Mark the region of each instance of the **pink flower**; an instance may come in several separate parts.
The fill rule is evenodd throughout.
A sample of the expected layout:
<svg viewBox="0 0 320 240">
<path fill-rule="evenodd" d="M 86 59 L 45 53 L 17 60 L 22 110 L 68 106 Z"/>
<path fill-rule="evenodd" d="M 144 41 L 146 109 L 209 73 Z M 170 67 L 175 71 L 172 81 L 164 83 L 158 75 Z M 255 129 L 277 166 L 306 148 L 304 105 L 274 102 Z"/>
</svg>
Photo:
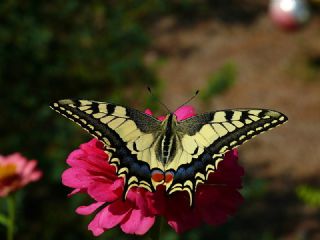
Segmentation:
<svg viewBox="0 0 320 240">
<path fill-rule="evenodd" d="M 78 193 L 86 193 L 95 201 L 87 206 L 81 206 L 76 209 L 77 214 L 87 215 L 98 212 L 88 227 L 96 237 L 105 231 L 119 225 L 122 230 L 126 233 L 131 234 L 143 235 L 153 226 L 156 216 L 163 216 L 167 219 L 168 223 L 176 232 L 181 233 L 187 230 L 198 226 L 203 223 L 207 223 L 213 225 L 218 225 L 223 223 L 227 220 L 228 216 L 234 213 L 243 200 L 238 190 L 241 186 L 241 177 L 244 173 L 242 168 L 237 163 L 237 150 L 229 151 L 225 156 L 224 160 L 220 162 L 218 170 L 210 175 L 208 181 L 204 184 L 198 186 L 195 197 L 195 203 L 193 207 L 189 207 L 189 195 L 185 192 L 176 192 L 168 196 L 165 192 L 164 188 L 157 188 L 157 191 L 153 193 L 139 187 L 131 188 L 128 193 L 125 202 L 123 198 L 124 181 L 116 175 L 115 168 L 108 163 L 108 155 L 104 152 L 102 143 L 95 139 L 83 144 L 69 155 L 67 162 L 71 167 L 62 174 L 62 180 L 63 184 L 74 189 L 70 195 Z M 179 121 L 195 115 L 193 107 L 185 106 L 175 112 Z M 146 114 L 152 114 L 151 110 L 146 110 Z"/>
<path fill-rule="evenodd" d="M 219 165 L 218 170 L 210 175 L 208 180 L 205 184 L 199 185 L 196 192 L 195 204 L 194 208 L 190 208 L 188 200 L 188 196 L 186 192 L 180 192 L 169 196 L 166 202 L 167 206 L 164 215 L 168 221 L 168 223 L 176 232 L 180 233 L 198 226 L 203 223 L 206 223 L 212 225 L 219 225 L 224 223 L 230 215 L 234 214 L 240 204 L 242 203 L 243 199 L 237 189 L 241 187 L 241 177 L 244 173 L 242 168 L 236 162 L 238 157 L 237 151 L 235 150 L 227 153 L 223 161 Z"/>
<path fill-rule="evenodd" d="M 31 182 L 39 180 L 42 174 L 40 170 L 36 170 L 37 160 L 28 160 L 19 153 L 15 153 L 5 157 L 0 155 L 0 197 L 5 197 L 10 193 L 19 189 Z"/>
</svg>

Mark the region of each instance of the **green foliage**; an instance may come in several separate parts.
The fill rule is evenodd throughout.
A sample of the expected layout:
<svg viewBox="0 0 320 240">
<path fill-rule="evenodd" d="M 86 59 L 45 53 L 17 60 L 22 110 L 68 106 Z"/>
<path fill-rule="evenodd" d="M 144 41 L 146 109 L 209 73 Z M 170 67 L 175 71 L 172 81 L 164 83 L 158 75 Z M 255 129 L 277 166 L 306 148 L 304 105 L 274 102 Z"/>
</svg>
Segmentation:
<svg viewBox="0 0 320 240">
<path fill-rule="evenodd" d="M 20 210 L 25 214 L 17 217 L 21 223 L 19 227 L 20 239 L 26 240 L 35 238 L 44 239 L 90 239 L 92 234 L 86 230 L 87 223 L 82 222 L 84 218 L 78 217 L 74 212 L 76 200 L 66 200 L 67 189 L 61 186 L 61 173 L 66 167 L 65 159 L 69 153 L 81 143 L 91 138 L 76 126 L 50 110 L 48 104 L 55 100 L 65 98 L 78 98 L 111 101 L 128 105 L 127 101 L 136 100 L 129 105 L 139 104 L 142 109 L 147 91 L 141 91 L 143 85 L 157 85 L 157 79 L 152 70 L 146 67 L 143 58 L 150 42 L 145 26 L 146 18 L 153 17 L 151 9 L 158 9 L 160 2 L 131 1 L 116 3 L 112 1 L 96 1 L 92 3 L 74 1 L 59 1 L 3 1 L 0 6 L 0 107 L 1 111 L 0 126 L 0 154 L 5 155 L 18 151 L 30 158 L 38 159 L 40 167 L 45 173 L 41 182 L 29 185 Z M 39 232 L 42 235 L 32 235 Z"/>
<path fill-rule="evenodd" d="M 297 187 L 296 192 L 297 196 L 306 204 L 315 207 L 320 207 L 320 189 L 306 185 L 301 185 Z"/>
<path fill-rule="evenodd" d="M 37 3 L 31 1 L 23 3 L 12 1 L 3 3 L 0 9 L 1 18 L 0 39 L 0 83 L 1 99 L 0 106 L 2 110 L 0 125 L 2 130 L 0 152 L 6 154 L 15 151 L 21 151 L 31 157 L 41 159 L 45 156 L 51 160 L 46 162 L 52 170 L 60 167 L 50 165 L 65 157 L 66 149 L 82 141 L 76 138 L 75 128 L 57 119 L 55 114 L 48 109 L 48 104 L 54 100 L 64 98 L 85 98 L 101 100 L 113 100 L 117 102 L 124 102 L 137 96 L 124 97 L 122 91 L 127 88 L 135 89 L 147 84 L 152 85 L 156 84 L 156 79 L 152 72 L 144 66 L 143 55 L 149 45 L 149 38 L 144 29 L 141 22 L 147 14 L 146 8 L 151 8 L 150 4 L 125 3 L 115 4 L 99 1 L 92 4 L 81 4 L 76 0 Z M 70 143 L 70 136 L 73 136 L 74 141 Z M 130 8 L 133 4 L 137 8 Z"/>
<path fill-rule="evenodd" d="M 227 91 L 235 82 L 236 76 L 236 69 L 234 64 L 230 63 L 226 63 L 226 64 L 222 66 L 222 67 L 212 74 L 210 75 L 206 86 L 200 96 L 203 101 L 207 101 L 212 98 Z"/>
</svg>

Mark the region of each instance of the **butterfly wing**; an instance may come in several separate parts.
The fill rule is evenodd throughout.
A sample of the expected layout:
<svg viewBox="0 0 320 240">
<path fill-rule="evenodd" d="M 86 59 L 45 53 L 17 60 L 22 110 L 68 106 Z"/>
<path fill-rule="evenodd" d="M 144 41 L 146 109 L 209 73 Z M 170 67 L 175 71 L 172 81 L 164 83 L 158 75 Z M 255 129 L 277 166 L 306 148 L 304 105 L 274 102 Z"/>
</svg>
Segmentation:
<svg viewBox="0 0 320 240">
<path fill-rule="evenodd" d="M 287 117 L 281 113 L 272 110 L 254 109 L 240 109 L 236 110 L 228 110 L 202 114 L 198 115 L 177 123 L 177 134 L 179 141 L 179 149 L 172 162 L 165 169 L 172 169 L 175 173 L 172 183 L 167 190 L 169 194 L 178 191 L 187 190 L 190 196 L 190 201 L 192 201 L 195 190 L 199 183 L 204 183 L 208 178 L 209 174 L 217 169 L 219 163 L 223 158 L 225 153 L 245 142 L 257 135 L 287 121 Z"/>
<path fill-rule="evenodd" d="M 116 167 L 118 175 L 124 177 L 125 185 L 125 196 L 130 187 L 137 186 L 143 187 L 150 191 L 154 191 L 151 179 L 151 168 L 159 168 L 154 148 L 154 144 L 161 130 L 160 126 L 161 122 L 155 118 L 137 110 L 108 103 L 83 100 L 72 100 L 66 99 L 51 104 L 51 108 L 78 124 L 95 137 L 104 143 L 107 152 L 110 157 L 109 163 Z"/>
</svg>

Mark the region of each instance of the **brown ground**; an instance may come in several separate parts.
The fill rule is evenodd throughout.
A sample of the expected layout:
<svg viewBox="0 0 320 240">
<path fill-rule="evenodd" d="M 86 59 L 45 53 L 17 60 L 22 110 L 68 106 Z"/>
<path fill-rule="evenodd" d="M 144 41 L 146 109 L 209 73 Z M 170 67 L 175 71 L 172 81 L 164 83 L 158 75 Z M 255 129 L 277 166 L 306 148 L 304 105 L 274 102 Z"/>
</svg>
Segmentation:
<svg viewBox="0 0 320 240">
<path fill-rule="evenodd" d="M 316 210 L 306 207 L 296 199 L 287 205 L 288 195 L 292 194 L 297 184 L 310 181 L 319 187 L 320 155 L 320 29 L 320 18 L 315 18 L 301 31 L 294 33 L 285 33 L 274 27 L 267 16 L 263 15 L 257 18 L 251 25 L 243 24 L 223 24 L 211 19 L 199 21 L 186 25 L 180 25 L 173 19 L 168 17 L 159 21 L 153 29 L 154 45 L 146 57 L 146 62 L 151 63 L 160 57 L 166 57 L 165 63 L 159 67 L 158 71 L 165 84 L 164 89 L 163 101 L 173 108 L 192 95 L 196 89 L 205 88 L 208 77 L 226 62 L 233 62 L 237 69 L 237 77 L 236 82 L 227 92 L 212 100 L 210 105 L 200 108 L 200 100 L 195 100 L 192 104 L 198 106 L 199 111 L 208 111 L 216 109 L 247 107 L 269 108 L 281 111 L 289 117 L 289 123 L 256 138 L 240 148 L 240 159 L 247 172 L 252 176 L 261 178 L 272 179 L 272 189 L 280 196 L 277 202 L 280 208 L 287 207 L 284 213 L 289 212 L 293 209 L 296 219 L 292 219 L 292 215 L 286 215 L 282 225 L 274 227 L 284 239 L 300 239 L 299 236 L 310 236 L 304 239 L 320 239 L 319 219 L 314 216 Z"/>
</svg>

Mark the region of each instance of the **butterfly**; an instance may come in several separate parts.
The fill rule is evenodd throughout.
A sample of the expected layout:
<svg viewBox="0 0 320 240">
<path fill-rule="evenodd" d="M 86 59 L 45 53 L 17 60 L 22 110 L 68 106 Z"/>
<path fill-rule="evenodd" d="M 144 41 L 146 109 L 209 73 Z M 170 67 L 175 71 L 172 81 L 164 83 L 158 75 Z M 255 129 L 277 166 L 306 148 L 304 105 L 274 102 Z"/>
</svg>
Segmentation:
<svg viewBox="0 0 320 240">
<path fill-rule="evenodd" d="M 74 100 L 66 99 L 52 103 L 49 107 L 78 124 L 92 135 L 104 143 L 105 149 L 109 156 L 109 163 L 116 167 L 117 175 L 124 178 L 124 198 L 131 187 L 142 187 L 152 192 L 156 190 L 158 185 L 164 185 L 167 193 L 171 194 L 177 191 L 188 191 L 191 206 L 198 185 L 205 182 L 211 173 L 217 170 L 220 161 L 222 161 L 226 152 L 235 148 L 257 135 L 286 122 L 288 118 L 283 114 L 274 110 L 260 109 L 233 109 L 204 113 L 178 122 L 175 114 L 169 113 L 162 121 L 135 109 L 110 103 L 84 100 Z"/>
</svg>

